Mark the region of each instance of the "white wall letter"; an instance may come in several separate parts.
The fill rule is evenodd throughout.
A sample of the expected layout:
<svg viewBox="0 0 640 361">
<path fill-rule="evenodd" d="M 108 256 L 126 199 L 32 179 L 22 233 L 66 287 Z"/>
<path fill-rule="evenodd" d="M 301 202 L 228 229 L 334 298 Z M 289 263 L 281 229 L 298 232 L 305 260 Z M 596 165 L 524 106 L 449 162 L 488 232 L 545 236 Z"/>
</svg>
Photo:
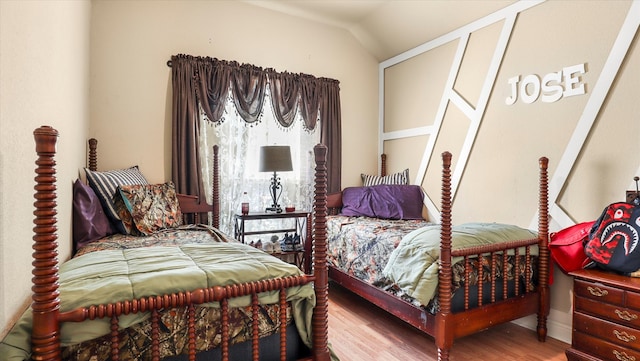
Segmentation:
<svg viewBox="0 0 640 361">
<path fill-rule="evenodd" d="M 585 89 L 584 84 L 580 83 L 580 77 L 574 77 L 575 73 L 584 74 L 585 72 L 585 63 L 575 65 L 563 68 L 564 80 L 565 86 L 564 95 L 565 97 L 578 95 L 585 94 Z M 579 87 L 574 85 L 579 84 Z"/>
<path fill-rule="evenodd" d="M 542 82 L 542 92 L 541 101 L 549 103 L 554 102 L 562 98 L 563 94 L 563 88 L 560 84 L 562 77 L 562 71 L 557 71 L 559 72 L 549 73 L 544 76 Z"/>
<path fill-rule="evenodd" d="M 505 103 L 508 105 L 512 105 L 517 101 L 518 95 L 517 84 L 520 80 L 520 76 L 519 75 L 508 79 L 508 83 L 511 84 L 511 96 L 506 98 Z"/>
<path fill-rule="evenodd" d="M 527 104 L 530 104 L 536 101 L 540 94 L 540 80 L 538 76 L 534 74 L 532 74 L 525 77 L 521 83 L 520 88 L 521 97 L 523 102 Z M 530 94 L 527 90 L 527 87 L 530 83 L 532 86 L 532 91 Z"/>
</svg>

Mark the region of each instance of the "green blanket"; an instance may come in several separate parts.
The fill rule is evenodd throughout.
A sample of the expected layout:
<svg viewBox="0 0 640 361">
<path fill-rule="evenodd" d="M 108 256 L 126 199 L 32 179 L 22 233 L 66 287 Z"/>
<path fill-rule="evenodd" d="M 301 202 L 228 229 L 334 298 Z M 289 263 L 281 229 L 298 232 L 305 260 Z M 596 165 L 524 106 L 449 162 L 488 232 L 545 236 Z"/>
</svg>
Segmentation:
<svg viewBox="0 0 640 361">
<path fill-rule="evenodd" d="M 427 305 L 435 295 L 437 288 L 440 251 L 440 225 L 429 225 L 411 232 L 404 236 L 398 247 L 394 250 L 384 270 L 384 275 L 410 296 L 416 299 L 423 305 Z M 476 246 L 503 242 L 507 241 L 537 238 L 537 233 L 516 226 L 494 223 L 468 223 L 452 227 L 452 249 L 461 249 Z M 532 247 L 532 254 L 537 255 L 537 247 Z M 452 258 L 452 264 L 463 258 Z"/>
<path fill-rule="evenodd" d="M 298 268 L 252 247 L 238 243 L 217 243 L 213 244 L 194 244 L 175 247 L 157 247 L 93 252 L 67 261 L 61 267 L 59 273 L 61 312 L 97 304 L 111 303 L 123 300 L 231 284 L 248 282 L 302 274 Z M 291 301 L 294 320 L 303 341 L 311 347 L 310 337 L 312 310 L 315 305 L 315 294 L 311 285 L 287 289 L 287 300 Z M 30 351 L 31 313 L 30 308 L 0 344 L 0 360 L 24 360 L 29 358 Z M 109 319 L 75 323 L 64 323 L 61 332 L 61 341 L 63 346 L 89 340 L 109 333 Z M 144 320 L 149 314 L 134 314 L 120 317 L 120 327 L 124 328 Z M 277 292 L 259 294 L 261 304 L 278 303 Z M 230 308 L 250 305 L 250 296 L 229 300 Z"/>
</svg>

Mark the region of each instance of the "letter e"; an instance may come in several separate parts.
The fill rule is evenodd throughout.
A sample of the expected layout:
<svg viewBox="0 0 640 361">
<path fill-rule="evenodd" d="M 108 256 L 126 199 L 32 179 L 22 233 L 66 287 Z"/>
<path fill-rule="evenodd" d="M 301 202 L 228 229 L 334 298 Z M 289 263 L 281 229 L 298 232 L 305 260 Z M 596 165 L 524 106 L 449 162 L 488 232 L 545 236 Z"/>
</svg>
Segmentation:
<svg viewBox="0 0 640 361">
<path fill-rule="evenodd" d="M 565 97 L 578 95 L 585 94 L 585 89 L 584 84 L 580 83 L 580 77 L 574 77 L 575 73 L 584 74 L 585 72 L 585 63 L 575 65 L 563 68 L 564 81 L 565 85 L 564 90 L 564 95 Z M 580 84 L 577 87 L 576 84 Z"/>
</svg>

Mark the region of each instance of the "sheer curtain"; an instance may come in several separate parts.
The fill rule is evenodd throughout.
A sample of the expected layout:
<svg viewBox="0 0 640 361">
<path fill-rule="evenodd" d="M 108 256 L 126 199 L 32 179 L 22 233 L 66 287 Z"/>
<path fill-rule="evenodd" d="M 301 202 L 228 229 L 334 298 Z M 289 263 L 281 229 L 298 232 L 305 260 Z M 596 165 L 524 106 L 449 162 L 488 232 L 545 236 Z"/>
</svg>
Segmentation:
<svg viewBox="0 0 640 361">
<path fill-rule="evenodd" d="M 233 215 L 240 212 L 240 202 L 244 191 L 249 195 L 251 212 L 263 212 L 272 202 L 269 190 L 272 172 L 258 172 L 259 148 L 265 145 L 290 145 L 292 160 L 293 172 L 278 172 L 283 188 L 279 202 L 281 206 L 293 205 L 298 210 L 312 211 L 314 184 L 313 173 L 314 167 L 313 148 L 320 140 L 320 127 L 316 126 L 313 130 L 307 129 L 298 111 L 291 113 L 287 122 L 289 126 L 285 128 L 278 122 L 271 103 L 270 84 L 267 88 L 265 100 L 262 106 L 262 112 L 254 123 L 248 123 L 242 120 L 235 106 L 232 93 L 227 98 L 224 110 L 223 121 L 216 123 L 209 121 L 204 113 L 200 111 L 200 129 L 199 150 L 207 156 L 201 158 L 203 174 L 211 174 L 211 150 L 214 144 L 219 145 L 221 179 L 219 188 L 225 191 L 220 200 L 221 214 L 220 229 L 228 234 L 233 235 Z M 206 181 L 204 188 L 208 190 L 207 199 L 211 197 L 211 177 L 205 177 Z M 272 227 L 276 225 L 262 223 L 261 227 Z"/>
<path fill-rule="evenodd" d="M 216 141 L 223 148 L 220 157 L 223 166 L 221 173 L 223 193 L 220 198 L 223 230 L 230 233 L 235 204 L 244 190 L 254 198 L 254 210 L 264 207 L 264 196 L 267 192 L 269 174 L 259 174 L 253 164 L 257 162 L 259 146 L 272 144 L 290 145 L 294 151 L 294 172 L 280 172 L 287 198 L 280 204 L 290 203 L 300 209 L 310 211 L 312 196 L 306 197 L 306 189 L 313 185 L 313 180 L 303 173 L 314 170 L 308 152 L 319 141 L 327 146 L 328 193 L 341 190 L 341 116 L 339 81 L 300 73 L 278 72 L 253 65 L 204 57 L 180 54 L 172 56 L 168 64 L 172 69 L 172 178 L 178 192 L 204 198 L 211 188 L 203 183 L 209 181 L 208 170 L 203 173 L 203 164 L 208 164 L 206 153 L 210 153 L 212 142 Z M 277 137 L 278 131 L 287 136 Z"/>
</svg>

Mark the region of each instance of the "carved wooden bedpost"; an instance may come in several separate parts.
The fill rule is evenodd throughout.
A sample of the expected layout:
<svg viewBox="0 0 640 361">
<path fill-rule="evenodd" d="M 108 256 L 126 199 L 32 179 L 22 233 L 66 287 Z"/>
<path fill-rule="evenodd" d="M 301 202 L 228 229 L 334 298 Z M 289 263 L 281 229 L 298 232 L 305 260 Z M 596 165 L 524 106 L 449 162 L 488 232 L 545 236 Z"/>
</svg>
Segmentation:
<svg viewBox="0 0 640 361">
<path fill-rule="evenodd" d="M 451 209 L 452 205 L 451 196 L 451 162 L 452 154 L 445 151 L 442 155 L 443 164 L 442 175 L 442 188 L 441 211 L 441 250 L 438 283 L 438 294 L 440 306 L 440 311 L 436 314 L 435 337 L 436 345 L 438 348 L 438 360 L 445 361 L 449 359 L 449 352 L 453 343 L 453 329 L 454 325 L 446 319 L 451 317 L 452 274 L 451 255 L 451 242 L 452 232 Z"/>
<path fill-rule="evenodd" d="M 386 158 L 386 154 L 384 153 L 382 153 L 380 157 L 381 157 L 380 172 L 380 176 L 386 176 L 387 174 Z"/>
<path fill-rule="evenodd" d="M 32 360 L 58 360 L 60 356 L 60 339 L 58 322 L 59 310 L 57 243 L 56 179 L 55 162 L 54 158 L 58 133 L 54 128 L 43 126 L 34 131 L 37 156 L 36 164 L 35 207 L 33 257 L 33 269 L 32 304 L 33 318 L 32 341 Z"/>
<path fill-rule="evenodd" d="M 213 185 L 212 196 L 213 216 L 212 223 L 213 227 L 219 228 L 220 224 L 220 196 L 218 191 L 219 189 L 219 147 L 217 144 L 213 146 L 213 166 L 212 164 L 213 172 L 213 176 L 212 187 Z"/>
<path fill-rule="evenodd" d="M 538 321 L 537 328 L 538 338 L 541 342 L 545 341 L 547 333 L 547 317 L 549 313 L 550 306 L 549 277 L 550 272 L 548 242 L 548 159 L 542 156 L 539 160 L 540 173 L 539 176 L 539 222 L 538 227 L 539 247 L 539 280 L 540 304 L 537 317 Z"/>
<path fill-rule="evenodd" d="M 313 273 L 315 277 L 314 286 L 316 297 L 316 306 L 313 311 L 312 331 L 313 357 L 315 361 L 326 360 L 330 360 L 330 352 L 328 346 L 328 268 L 326 259 L 327 249 L 326 221 L 327 211 L 327 203 L 326 199 L 327 189 L 327 170 L 326 163 L 327 147 L 318 143 L 314 148 L 316 166 L 315 171 L 314 226 L 313 232 L 314 246 L 314 268 Z"/>
<path fill-rule="evenodd" d="M 94 138 L 90 138 L 88 141 L 89 150 L 88 155 L 88 168 L 93 171 L 97 171 L 97 145 L 98 141 Z"/>
</svg>

